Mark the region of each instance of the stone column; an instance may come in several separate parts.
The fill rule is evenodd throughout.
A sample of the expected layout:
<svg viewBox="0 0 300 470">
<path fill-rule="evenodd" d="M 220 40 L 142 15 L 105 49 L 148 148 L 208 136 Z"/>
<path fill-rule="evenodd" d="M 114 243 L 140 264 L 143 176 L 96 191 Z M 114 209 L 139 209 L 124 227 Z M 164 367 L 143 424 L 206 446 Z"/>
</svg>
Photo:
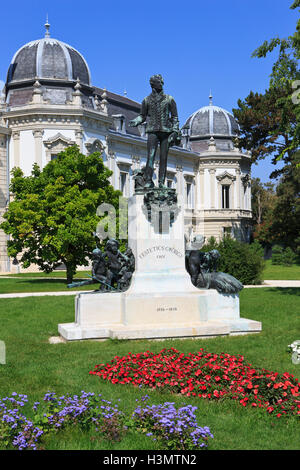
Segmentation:
<svg viewBox="0 0 300 470">
<path fill-rule="evenodd" d="M 211 205 L 210 203 L 211 209 L 214 209 L 215 207 L 215 179 L 216 169 L 212 168 L 213 169 L 209 169 L 210 177 L 210 191 Z"/>
<path fill-rule="evenodd" d="M 20 165 L 20 131 L 14 131 L 12 132 L 13 144 L 13 150 L 14 160 L 12 166 L 15 167 L 13 166 L 19 167 Z"/>
<path fill-rule="evenodd" d="M 83 131 L 80 129 L 76 130 L 75 131 L 75 135 L 76 143 L 78 146 L 81 153 L 82 153 L 83 149 Z"/>
<path fill-rule="evenodd" d="M 7 149 L 6 145 L 7 139 L 7 135 L 1 133 L 1 128 L 0 130 L 0 224 L 3 220 L 2 217 L 5 211 L 8 200 L 8 192 L 7 169 Z M 7 254 L 7 235 L 0 229 L 0 272 L 7 272 L 9 269 L 9 258 Z"/>
<path fill-rule="evenodd" d="M 132 170 L 135 170 L 140 168 L 140 166 L 141 158 L 139 156 L 133 155 L 132 156 Z"/>
<path fill-rule="evenodd" d="M 108 158 L 109 168 L 113 173 L 111 177 L 111 183 L 116 190 L 117 186 L 117 171 L 116 156 L 115 152 L 111 151 L 109 151 L 108 154 Z"/>
<path fill-rule="evenodd" d="M 200 184 L 199 182 L 200 188 L 200 202 L 199 209 L 202 210 L 204 209 L 205 205 L 205 195 L 204 178 L 204 171 L 205 171 L 202 167 L 200 170 L 199 168 L 199 172 Z"/>
<path fill-rule="evenodd" d="M 201 206 L 200 205 L 201 201 L 200 200 L 200 178 L 199 167 L 197 164 L 194 168 L 194 172 L 195 176 L 194 178 L 195 182 L 195 205 L 194 207 L 196 211 L 200 210 Z"/>
<path fill-rule="evenodd" d="M 248 189 L 247 187 L 248 192 L 247 196 L 248 200 L 248 210 L 252 211 L 251 196 L 251 178 L 249 178 Z"/>
<path fill-rule="evenodd" d="M 237 209 L 241 209 L 241 171 L 238 167 L 238 169 L 236 169 L 236 191 L 237 203 L 236 207 Z"/>
<path fill-rule="evenodd" d="M 177 193 L 184 203 L 185 199 L 184 189 L 183 178 L 183 169 L 182 165 L 176 165 L 176 169 L 177 187 Z"/>
<path fill-rule="evenodd" d="M 42 170 L 42 139 L 44 132 L 45 131 L 41 129 L 37 129 L 32 131 L 35 141 L 35 161 Z"/>
</svg>

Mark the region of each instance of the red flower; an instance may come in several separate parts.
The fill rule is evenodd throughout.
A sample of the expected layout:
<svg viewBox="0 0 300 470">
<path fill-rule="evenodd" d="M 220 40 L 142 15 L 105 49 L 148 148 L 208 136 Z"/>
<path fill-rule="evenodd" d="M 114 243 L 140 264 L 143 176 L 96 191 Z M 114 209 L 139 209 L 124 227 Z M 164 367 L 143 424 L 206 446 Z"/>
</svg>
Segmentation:
<svg viewBox="0 0 300 470">
<path fill-rule="evenodd" d="M 252 401 L 251 406 L 265 407 L 269 413 L 277 410 L 279 416 L 287 413 L 298 414 L 299 402 L 299 381 L 288 373 L 281 374 L 263 369 L 257 370 L 245 362 L 243 356 L 235 356 L 223 353 L 217 354 L 208 353 L 202 349 L 196 353 L 183 354 L 172 348 L 168 350 L 164 349 L 157 354 L 149 351 L 137 354 L 129 353 L 123 357 L 115 356 L 109 364 L 98 364 L 90 374 L 98 376 L 113 383 L 126 384 L 130 383 L 135 386 L 145 385 L 153 389 L 168 386 L 168 389 L 178 393 L 206 398 L 213 398 L 217 399 L 228 396 L 239 401 L 245 407 L 250 396 Z M 272 406 L 269 405 L 270 398 L 272 398 Z"/>
</svg>

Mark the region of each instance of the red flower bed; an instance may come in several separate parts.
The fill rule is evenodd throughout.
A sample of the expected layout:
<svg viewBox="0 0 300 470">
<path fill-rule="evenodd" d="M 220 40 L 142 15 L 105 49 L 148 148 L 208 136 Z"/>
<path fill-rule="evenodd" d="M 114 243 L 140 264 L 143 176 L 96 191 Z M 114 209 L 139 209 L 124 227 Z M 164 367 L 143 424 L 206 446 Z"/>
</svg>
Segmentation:
<svg viewBox="0 0 300 470">
<path fill-rule="evenodd" d="M 263 369 L 256 369 L 245 361 L 242 355 L 234 356 L 224 353 L 219 354 L 209 353 L 201 349 L 196 353 L 190 353 L 186 355 L 172 348 L 168 350 L 164 349 L 156 354 L 149 351 L 136 354 L 130 353 L 123 357 L 116 356 L 109 364 L 98 364 L 90 374 L 98 376 L 113 383 L 124 384 L 131 384 L 135 386 L 147 386 L 153 389 L 166 389 L 175 393 L 212 399 L 221 399 L 227 397 L 237 400 L 242 406 L 264 407 L 270 413 L 275 413 L 279 417 L 285 415 L 300 415 L 300 393 L 299 381 L 292 375 L 288 373 L 281 374 Z"/>
</svg>

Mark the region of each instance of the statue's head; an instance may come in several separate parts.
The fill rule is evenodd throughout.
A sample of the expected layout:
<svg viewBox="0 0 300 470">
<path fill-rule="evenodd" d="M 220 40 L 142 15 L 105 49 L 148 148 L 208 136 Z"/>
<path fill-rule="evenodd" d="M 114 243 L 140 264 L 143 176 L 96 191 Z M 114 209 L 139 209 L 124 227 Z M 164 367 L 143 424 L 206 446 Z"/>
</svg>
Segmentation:
<svg viewBox="0 0 300 470">
<path fill-rule="evenodd" d="M 218 260 L 220 257 L 220 252 L 218 250 L 214 249 L 210 251 L 211 255 L 214 260 Z"/>
<path fill-rule="evenodd" d="M 119 244 L 117 240 L 113 239 L 111 239 L 107 241 L 106 245 L 106 249 L 107 249 L 113 253 L 117 253 L 119 248 Z"/>
<path fill-rule="evenodd" d="M 200 250 L 203 246 L 205 242 L 205 237 L 203 235 L 197 234 L 193 239 L 191 243 L 192 249 Z"/>
<path fill-rule="evenodd" d="M 93 250 L 92 253 L 93 258 L 97 258 L 102 256 L 103 255 L 101 249 L 97 248 Z"/>
<path fill-rule="evenodd" d="M 157 90 L 162 90 L 164 82 L 163 78 L 162 77 L 160 74 L 157 74 L 150 77 L 150 83 L 151 87 L 156 89 Z"/>
</svg>

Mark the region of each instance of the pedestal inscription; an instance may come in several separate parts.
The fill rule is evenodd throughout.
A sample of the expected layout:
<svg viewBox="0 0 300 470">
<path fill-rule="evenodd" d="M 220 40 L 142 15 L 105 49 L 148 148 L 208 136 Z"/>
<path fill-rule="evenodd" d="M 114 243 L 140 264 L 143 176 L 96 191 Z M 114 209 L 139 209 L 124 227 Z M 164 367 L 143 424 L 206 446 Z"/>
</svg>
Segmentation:
<svg viewBox="0 0 300 470">
<path fill-rule="evenodd" d="M 179 211 L 178 216 L 167 233 L 157 233 L 143 214 L 143 194 L 129 198 L 129 235 L 128 244 L 134 255 L 136 264 L 129 289 L 123 292 L 99 293 L 82 293 L 77 296 L 76 303 L 75 323 L 59 325 L 59 332 L 65 339 L 103 338 L 136 339 L 141 338 L 200 337 L 255 332 L 261 331 L 261 323 L 239 318 L 239 295 L 219 294 L 215 289 L 200 289 L 194 286 L 185 268 L 184 231 L 183 211 Z"/>
</svg>

